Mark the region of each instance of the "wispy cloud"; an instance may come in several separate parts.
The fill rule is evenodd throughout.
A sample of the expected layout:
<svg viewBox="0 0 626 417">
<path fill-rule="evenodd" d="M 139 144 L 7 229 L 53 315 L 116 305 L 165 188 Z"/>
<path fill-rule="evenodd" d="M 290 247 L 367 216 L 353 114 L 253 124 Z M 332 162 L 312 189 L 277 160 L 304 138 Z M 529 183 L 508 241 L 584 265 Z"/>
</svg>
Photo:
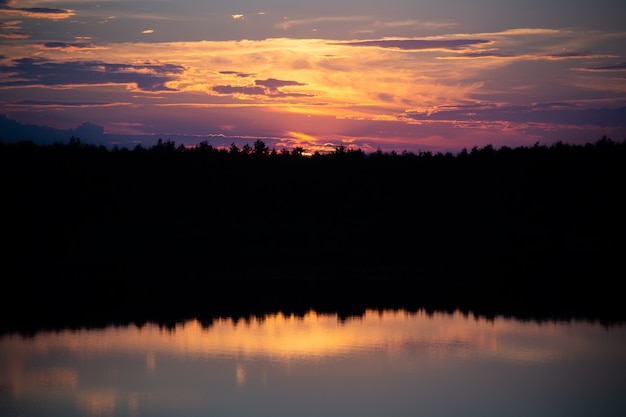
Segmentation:
<svg viewBox="0 0 626 417">
<path fill-rule="evenodd" d="M 83 42 L 47 42 L 42 44 L 43 48 L 48 49 L 52 49 L 63 50 L 67 52 L 71 52 L 79 50 L 90 50 L 105 49 L 105 47 L 95 45 L 91 43 Z"/>
<path fill-rule="evenodd" d="M 241 78 L 245 78 L 255 76 L 255 74 L 251 73 L 246 73 L 228 70 L 224 71 L 219 71 L 220 74 L 229 75 L 234 75 Z"/>
<path fill-rule="evenodd" d="M 26 39 L 30 37 L 30 35 L 22 31 L 20 24 L 23 23 L 19 20 L 0 22 L 0 38 L 11 39 Z"/>
<path fill-rule="evenodd" d="M 264 80 L 255 80 L 255 84 L 263 86 L 267 88 L 271 91 L 275 91 L 282 87 L 289 86 L 302 86 L 307 85 L 296 81 L 280 80 L 271 78 Z"/>
<path fill-rule="evenodd" d="M 609 55 L 605 55 L 586 52 L 575 52 L 551 54 L 544 54 L 540 52 L 534 53 L 522 53 L 518 54 L 510 53 L 499 53 L 496 48 L 495 50 L 490 50 L 471 52 L 465 52 L 458 54 L 439 57 L 441 59 L 460 59 L 483 58 L 502 59 L 509 60 L 513 59 L 520 60 L 549 60 L 553 61 L 579 59 L 595 59 L 612 57 Z"/>
<path fill-rule="evenodd" d="M 408 111 L 404 114 L 411 119 L 425 121 L 444 121 L 453 120 L 459 122 L 496 122 L 521 124 L 526 123 L 552 123 L 573 126 L 591 125 L 602 126 L 626 126 L 626 107 L 610 109 L 587 109 L 575 103 L 559 102 L 555 103 L 539 103 L 531 105 L 514 105 L 502 106 L 495 104 L 487 104 L 441 107 L 435 112 L 427 113 Z"/>
<path fill-rule="evenodd" d="M 0 0 L 0 13 L 23 16 L 31 18 L 51 19 L 54 20 L 65 19 L 74 16 L 75 14 L 74 10 L 68 9 L 49 8 L 43 7 L 32 7 L 26 8 L 12 7 L 19 2 L 16 0 Z"/>
<path fill-rule="evenodd" d="M 10 104 L 13 106 L 42 107 L 45 108 L 83 108 L 102 107 L 125 106 L 130 105 L 130 103 L 118 102 L 78 102 L 56 101 L 34 100 L 20 100 Z"/>
<path fill-rule="evenodd" d="M 287 144 L 312 144 L 347 143 L 376 149 L 376 144 L 434 146 L 446 139 L 450 147 L 472 142 L 536 140 L 557 135 L 553 129 L 559 129 L 559 139 L 569 134 L 579 137 L 616 132 L 615 137 L 623 137 L 626 96 L 623 77 L 626 66 L 620 47 L 606 47 L 606 42 L 618 44 L 618 39 L 596 31 L 525 28 L 471 33 L 449 33 L 429 36 L 371 35 L 366 38 L 310 38 L 299 32 L 292 37 L 170 42 L 161 41 L 166 31 L 141 39 L 141 28 L 151 27 L 149 22 L 134 22 L 126 27 L 134 42 L 103 42 L 96 26 L 93 32 L 69 32 L 94 36 L 91 40 L 66 36 L 42 40 L 5 43 L 0 64 L 0 86 L 3 90 L 2 108 L 27 120 L 33 112 L 54 122 L 76 118 L 96 120 L 108 129 L 131 129 L 148 134 L 183 132 L 180 137 L 198 134 L 228 140 L 261 137 Z M 214 18 L 226 27 L 238 27 L 241 32 L 255 26 L 252 14 L 245 25 L 233 23 L 228 9 Z M 314 18 L 287 24 L 320 24 L 329 18 Z M 367 25 L 369 18 L 355 17 L 350 28 Z M 258 21 L 269 27 L 278 15 L 273 13 Z M 108 102 L 133 104 L 112 106 L 105 112 L 97 110 Z M 408 28 L 410 20 L 391 19 L 401 28 Z M 5 28 L 19 29 L 20 23 L 5 24 Z M 344 17 L 330 18 L 334 27 Z M 100 46 L 96 60 L 91 49 Z M 123 26 L 122 17 L 114 24 Z"/>
<path fill-rule="evenodd" d="M 372 17 L 362 16 L 328 16 L 324 17 L 320 17 L 305 19 L 292 19 L 285 17 L 283 22 L 276 24 L 275 27 L 279 29 L 286 30 L 296 26 L 311 25 L 322 23 L 333 22 L 368 22 L 372 20 Z"/>
<path fill-rule="evenodd" d="M 135 85 L 138 89 L 146 91 L 168 91 L 173 90 L 165 84 L 184 71 L 182 66 L 169 64 L 151 65 L 116 64 L 94 61 L 58 62 L 51 62 L 40 59 L 23 58 L 14 61 L 12 65 L 0 66 L 0 74 L 6 74 L 7 81 L 0 82 L 0 88 L 27 86 L 54 87 L 77 85 L 94 85 L 117 84 Z"/>
<path fill-rule="evenodd" d="M 587 68 L 578 68 L 578 70 L 594 72 L 617 72 L 626 71 L 626 62 L 621 62 L 619 63 L 602 66 L 593 67 Z"/>
<path fill-rule="evenodd" d="M 219 94 L 232 95 L 265 95 L 266 91 L 263 87 L 253 86 L 242 86 L 222 85 L 212 87 L 213 91 Z"/>
<path fill-rule="evenodd" d="M 281 90 L 283 87 L 294 86 L 304 86 L 306 84 L 295 81 L 285 80 L 281 80 L 270 78 L 265 80 L 255 80 L 254 85 L 235 86 L 231 85 L 220 85 L 212 87 L 212 89 L 215 93 L 227 95 L 242 96 L 263 96 L 275 98 L 280 97 L 313 97 L 309 94 L 290 92 L 285 92 Z"/>
<path fill-rule="evenodd" d="M 477 45 L 485 45 L 492 42 L 484 39 L 383 39 L 381 40 L 357 41 L 339 43 L 342 45 L 351 46 L 373 47 L 395 49 L 408 51 L 425 50 L 458 50 Z"/>
</svg>

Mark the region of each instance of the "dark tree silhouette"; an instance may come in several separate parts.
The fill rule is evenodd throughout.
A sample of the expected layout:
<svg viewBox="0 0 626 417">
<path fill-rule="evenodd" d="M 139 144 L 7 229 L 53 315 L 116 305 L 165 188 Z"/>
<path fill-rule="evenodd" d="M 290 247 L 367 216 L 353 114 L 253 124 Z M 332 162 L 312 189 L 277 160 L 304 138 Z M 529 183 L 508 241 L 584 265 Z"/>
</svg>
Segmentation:
<svg viewBox="0 0 626 417">
<path fill-rule="evenodd" d="M 255 155 L 267 155 L 269 152 L 269 147 L 261 140 L 256 140 L 254 143 L 253 148 L 254 146 L 254 151 L 253 151 Z"/>
<path fill-rule="evenodd" d="M 90 308 L 90 301 L 80 306 L 54 288 L 98 289 L 93 297 L 118 297 L 129 293 L 124 305 L 140 311 L 196 312 L 203 309 L 260 305 L 306 308 L 324 305 L 404 306 L 428 303 L 435 308 L 460 307 L 494 313 L 598 317 L 626 317 L 618 287 L 625 271 L 622 262 L 626 244 L 625 202 L 621 192 L 626 182 L 626 143 L 605 138 L 582 146 L 561 143 L 510 148 L 476 147 L 456 155 L 427 152 L 373 153 L 338 146 L 335 152 L 308 157 L 300 146 L 274 154 L 261 140 L 246 148 L 255 157 L 248 157 L 233 143 L 230 148 L 219 149 L 204 141 L 191 149 L 160 138 L 155 147 L 109 150 L 70 139 L 68 144 L 36 145 L 32 142 L 0 143 L 0 180 L 3 188 L 4 248 L 0 273 L 20 287 L 7 294 L 28 294 L 47 311 L 55 311 L 50 294 L 61 297 L 69 316 Z"/>
</svg>

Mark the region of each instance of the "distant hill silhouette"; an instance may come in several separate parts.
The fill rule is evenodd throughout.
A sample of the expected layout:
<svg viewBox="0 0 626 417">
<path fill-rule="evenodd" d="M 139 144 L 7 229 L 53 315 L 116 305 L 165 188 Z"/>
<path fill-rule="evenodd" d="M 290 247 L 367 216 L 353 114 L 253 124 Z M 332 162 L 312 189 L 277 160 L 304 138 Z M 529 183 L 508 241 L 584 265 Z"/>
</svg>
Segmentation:
<svg viewBox="0 0 626 417">
<path fill-rule="evenodd" d="M 74 136 L 84 138 L 83 141 L 89 143 L 98 143 L 102 139 L 104 130 L 101 126 L 87 122 L 83 123 L 75 129 L 55 129 L 50 127 L 44 126 L 23 124 L 8 118 L 4 115 L 0 113 L 0 140 L 6 143 L 11 143 L 28 141 L 42 145 L 50 145 L 56 143 L 65 142 L 69 137 Z"/>
<path fill-rule="evenodd" d="M 0 142 L 4 221 L 2 274 L 6 291 L 22 303 L 21 315 L 11 319 L 33 324 L 52 317 L 79 317 L 105 320 L 207 314 L 247 314 L 275 309 L 303 310 L 315 308 L 358 312 L 367 307 L 464 308 L 489 314 L 617 319 L 626 317 L 620 293 L 626 235 L 624 188 L 626 177 L 626 143 L 605 138 L 583 146 L 563 144 L 499 149 L 489 146 L 453 154 L 365 152 L 338 148 L 335 153 L 305 157 L 302 149 L 271 151 L 262 141 L 229 150 L 215 148 L 205 141 L 190 149 L 162 139 L 152 148 L 114 149 L 85 144 L 74 136 L 66 143 Z M 2 312 L 5 317 L 12 311 L 8 305 Z"/>
<path fill-rule="evenodd" d="M 6 143 L 13 143 L 27 141 L 46 146 L 56 143 L 64 143 L 72 136 L 80 138 L 82 143 L 98 146 L 102 145 L 111 150 L 116 147 L 123 148 L 135 147 L 138 143 L 146 147 L 153 147 L 159 138 L 159 134 L 153 134 L 147 133 L 143 134 L 137 133 L 130 134 L 105 132 L 102 126 L 87 121 L 83 122 L 75 128 L 59 129 L 48 126 L 21 123 L 0 113 L 0 140 Z M 171 140 L 180 140 L 201 142 L 210 138 L 214 144 L 220 141 L 224 144 L 230 144 L 230 139 L 208 135 L 185 135 L 177 136 L 166 135 Z"/>
</svg>

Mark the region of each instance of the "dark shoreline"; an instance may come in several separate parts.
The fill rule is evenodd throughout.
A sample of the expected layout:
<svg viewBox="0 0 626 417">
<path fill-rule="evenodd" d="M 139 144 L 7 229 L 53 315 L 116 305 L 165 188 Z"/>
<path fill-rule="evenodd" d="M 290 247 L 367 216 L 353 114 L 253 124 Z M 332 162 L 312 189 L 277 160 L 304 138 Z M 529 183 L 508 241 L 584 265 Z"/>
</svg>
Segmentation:
<svg viewBox="0 0 626 417">
<path fill-rule="evenodd" d="M 626 184 L 626 145 L 606 138 L 583 147 L 561 144 L 514 149 L 486 147 L 455 155 L 365 153 L 338 149 L 336 154 L 305 157 L 299 152 L 274 153 L 258 145 L 246 151 L 220 151 L 207 145 L 188 150 L 167 142 L 150 149 L 113 150 L 83 145 L 75 139 L 67 145 L 38 146 L 28 142 L 0 144 L 5 248 L 2 253 L 3 302 L 0 332 L 152 321 L 168 323 L 190 318 L 243 317 L 280 311 L 301 314 L 311 309 L 346 315 L 359 315 L 367 309 L 395 309 L 469 312 L 483 317 L 505 316 L 534 320 L 592 320 L 607 324 L 624 322 L 626 311 L 621 288 L 626 273 L 623 260 L 626 255 L 626 202 L 622 195 Z"/>
<path fill-rule="evenodd" d="M 72 280 L 49 282 L 27 283 L 26 287 L 15 287 L 4 296 L 14 301 L 2 305 L 0 325 L 0 335 L 12 333 L 27 335 L 46 330 L 82 329 L 153 322 L 169 328 L 194 318 L 207 325 L 217 318 L 245 319 L 278 313 L 301 315 L 313 310 L 319 313 L 336 314 L 341 318 L 362 316 L 367 310 L 397 310 L 451 313 L 456 311 L 487 319 L 502 317 L 525 321 L 548 322 L 589 321 L 608 327 L 626 324 L 626 313 L 619 290 L 615 287 L 610 293 L 582 285 L 574 287 L 554 282 L 530 287 L 520 284 L 491 282 L 473 283 L 462 280 L 438 280 L 357 278 L 336 278 L 332 279 L 239 279 L 227 284 L 221 279 L 219 286 L 209 287 L 206 280 L 176 280 L 154 282 L 146 279 L 93 281 L 88 283 Z"/>
</svg>

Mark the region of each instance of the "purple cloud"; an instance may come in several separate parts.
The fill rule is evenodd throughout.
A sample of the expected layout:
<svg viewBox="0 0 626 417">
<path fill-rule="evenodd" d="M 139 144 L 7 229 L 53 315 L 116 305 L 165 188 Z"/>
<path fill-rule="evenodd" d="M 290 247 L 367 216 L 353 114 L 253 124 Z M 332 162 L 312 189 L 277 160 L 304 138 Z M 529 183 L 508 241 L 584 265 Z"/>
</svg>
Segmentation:
<svg viewBox="0 0 626 417">
<path fill-rule="evenodd" d="M 422 113 L 406 113 L 410 118 L 418 120 L 444 120 L 491 122 L 502 121 L 520 123 L 539 123 L 577 125 L 592 125 L 606 127 L 617 126 L 626 127 L 626 107 L 610 109 L 603 108 L 591 109 L 581 109 L 569 104 L 561 103 L 545 103 L 529 106 L 512 106 L 500 107 L 479 105 L 475 106 L 457 106 L 449 109 L 443 108 L 429 115 Z"/>
<path fill-rule="evenodd" d="M 454 58 L 452 59 L 461 58 L 513 58 L 526 56 L 526 54 L 508 54 L 491 51 L 478 51 L 474 52 L 466 52 L 445 58 Z M 585 52 L 565 52 L 567 53 L 562 53 L 543 55 L 533 55 L 535 58 L 556 60 L 574 58 L 588 58 L 597 56 L 596 54 Z"/>
<path fill-rule="evenodd" d="M 270 78 L 266 80 L 255 80 L 255 84 L 266 87 L 271 91 L 275 91 L 280 88 L 286 86 L 300 86 L 307 85 L 302 83 L 294 81 L 287 81 Z"/>
<path fill-rule="evenodd" d="M 229 95 L 233 94 L 256 95 L 263 95 L 269 97 L 311 97 L 312 95 L 301 93 L 285 93 L 279 89 L 286 86 L 300 86 L 307 85 L 296 81 L 281 80 L 270 78 L 265 80 L 255 80 L 255 86 L 237 86 L 227 85 L 215 86 L 211 89 L 219 94 Z"/>
<path fill-rule="evenodd" d="M 0 11 L 11 12 L 21 14 L 26 16 L 35 17 L 47 18 L 54 19 L 60 19 L 69 17 L 74 15 L 73 11 L 68 9 L 48 8 L 43 7 L 23 8 L 18 8 L 12 7 L 13 1 L 9 0 L 0 0 Z"/>
<path fill-rule="evenodd" d="M 24 8 L 14 9 L 17 10 L 26 11 L 28 12 L 40 14 L 63 14 L 68 12 L 69 11 L 65 9 L 47 8 L 43 8 L 39 7 L 37 8 Z"/>
<path fill-rule="evenodd" d="M 147 91 L 172 91 L 172 89 L 166 86 L 166 82 L 174 80 L 176 75 L 184 72 L 184 67 L 172 64 L 148 65 L 113 64 L 96 61 L 50 62 L 39 59 L 23 58 L 12 61 L 16 64 L 12 66 L 0 66 L 0 73 L 5 73 L 10 81 L 1 82 L 0 87 L 41 85 L 48 86 L 83 84 L 135 84 L 139 89 Z"/>
<path fill-rule="evenodd" d="M 592 70 L 603 71 L 622 71 L 626 70 L 626 62 L 622 62 L 616 64 L 598 67 L 591 68 Z"/>
<path fill-rule="evenodd" d="M 235 75 L 238 77 L 245 78 L 250 77 L 255 75 L 256 74 L 249 73 L 245 73 L 234 71 L 221 71 L 218 73 L 226 75 Z"/>
<path fill-rule="evenodd" d="M 593 56 L 594 55 L 588 52 L 568 52 L 566 53 L 561 53 L 548 55 L 548 57 L 555 58 L 581 58 Z"/>
<path fill-rule="evenodd" d="M 513 55 L 497 53 L 486 51 L 484 52 L 471 52 L 460 54 L 459 57 L 472 58 L 503 58 L 512 57 Z"/>
<path fill-rule="evenodd" d="M 380 93 L 376 96 L 381 100 L 387 102 L 393 102 L 394 100 L 394 96 L 390 94 L 386 93 Z"/>
<path fill-rule="evenodd" d="M 34 100 L 20 100 L 13 103 L 17 105 L 27 106 L 50 107 L 107 107 L 115 105 L 119 105 L 121 103 L 105 102 L 96 102 L 92 101 L 88 102 L 72 102 L 56 101 Z"/>
<path fill-rule="evenodd" d="M 480 39 L 461 39 L 439 40 L 433 40 L 417 39 L 415 40 L 408 39 L 404 40 L 381 40 L 359 41 L 340 43 L 336 43 L 334 45 L 365 46 L 396 49 L 405 50 L 445 49 L 457 50 L 470 46 L 490 43 L 492 41 Z"/>
<path fill-rule="evenodd" d="M 265 89 L 261 87 L 251 86 L 239 86 L 223 85 L 221 86 L 215 86 L 211 89 L 219 94 L 230 95 L 234 94 L 255 95 L 265 95 Z"/>
<path fill-rule="evenodd" d="M 93 48 L 94 46 L 93 44 L 85 43 L 77 43 L 55 42 L 48 42 L 43 44 L 44 47 L 52 49 L 56 49 L 77 48 Z"/>
<path fill-rule="evenodd" d="M 0 38 L 15 39 L 26 39 L 30 37 L 30 35 L 24 32 L 20 31 L 21 27 L 18 25 L 22 22 L 18 21 L 11 21 L 9 22 L 0 22 Z"/>
</svg>

